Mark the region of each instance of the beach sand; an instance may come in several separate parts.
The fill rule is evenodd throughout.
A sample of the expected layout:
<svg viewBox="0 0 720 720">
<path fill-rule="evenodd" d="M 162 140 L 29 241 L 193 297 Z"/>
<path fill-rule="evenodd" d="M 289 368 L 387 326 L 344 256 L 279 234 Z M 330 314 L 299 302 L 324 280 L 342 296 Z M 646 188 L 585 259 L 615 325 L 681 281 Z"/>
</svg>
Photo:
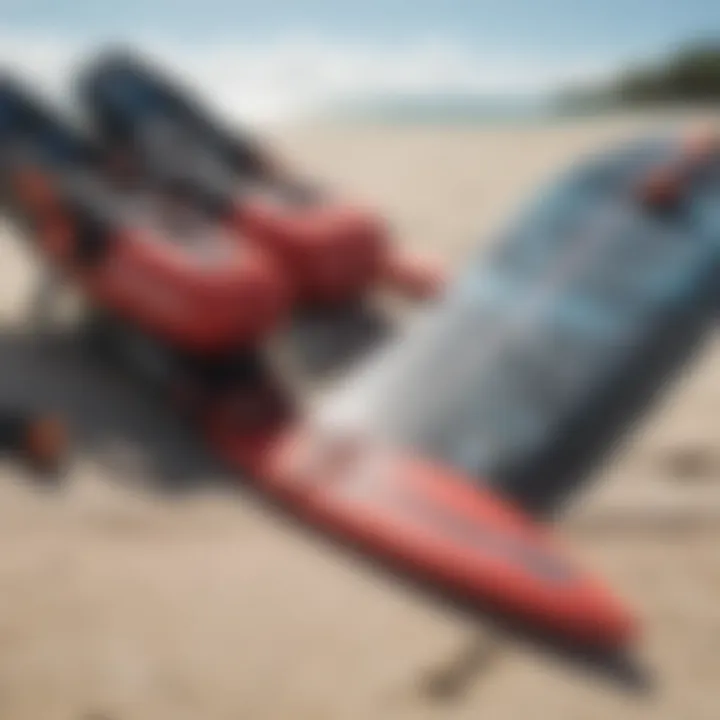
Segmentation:
<svg viewBox="0 0 720 720">
<path fill-rule="evenodd" d="M 635 655 L 650 679 L 645 692 L 635 693 L 596 673 L 514 639 L 491 636 L 482 622 L 449 611 L 288 523 L 249 494 L 228 489 L 181 422 L 132 384 L 84 357 L 71 340 L 39 340 L 27 334 L 27 303 L 34 276 L 27 254 L 9 238 L 4 244 L 0 303 L 5 329 L 0 336 L 0 393 L 50 402 L 68 414 L 78 435 L 78 451 L 59 490 L 37 488 L 23 470 L 7 462 L 0 483 L 0 707 L 1 720 L 398 720 L 419 718 L 571 720 L 718 720 L 720 709 L 720 348 L 716 342 L 672 391 L 559 526 L 581 560 L 598 571 L 637 612 L 644 628 Z M 381 208 L 409 249 L 432 252 L 456 267 L 541 182 L 582 153 L 643 131 L 661 118 L 573 121 L 544 127 L 486 128 L 318 127 L 278 133 L 289 157 L 322 179 Z"/>
</svg>

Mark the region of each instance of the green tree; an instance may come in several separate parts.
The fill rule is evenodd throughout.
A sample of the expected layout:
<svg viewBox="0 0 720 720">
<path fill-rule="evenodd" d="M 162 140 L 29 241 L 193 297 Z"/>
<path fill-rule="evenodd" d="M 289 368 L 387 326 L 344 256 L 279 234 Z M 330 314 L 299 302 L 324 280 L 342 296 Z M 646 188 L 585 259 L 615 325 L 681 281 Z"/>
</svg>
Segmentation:
<svg viewBox="0 0 720 720">
<path fill-rule="evenodd" d="M 720 41 L 713 43 L 695 44 L 682 49 L 665 61 L 654 67 L 630 71 L 618 81 L 615 87 L 615 93 L 622 101 L 635 102 L 670 101 L 700 102 L 720 100 Z"/>
<path fill-rule="evenodd" d="M 665 59 L 654 64 L 629 68 L 617 78 L 604 86 L 591 88 L 574 88 L 560 97 L 563 104 L 569 99 L 587 103 L 610 105 L 643 105 L 655 103 L 703 103 L 720 101 L 720 40 L 700 42 L 687 45 Z"/>
</svg>

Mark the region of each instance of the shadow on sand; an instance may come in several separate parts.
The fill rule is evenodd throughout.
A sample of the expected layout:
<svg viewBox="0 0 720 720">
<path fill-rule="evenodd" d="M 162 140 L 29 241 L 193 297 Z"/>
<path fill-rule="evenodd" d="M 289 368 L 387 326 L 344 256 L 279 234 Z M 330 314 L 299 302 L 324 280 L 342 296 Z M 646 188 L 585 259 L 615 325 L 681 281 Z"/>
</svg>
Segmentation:
<svg viewBox="0 0 720 720">
<path fill-rule="evenodd" d="M 159 398 L 113 366 L 94 357 L 75 328 L 37 334 L 7 330 L 0 332 L 0 397 L 5 402 L 15 402 L 59 412 L 67 419 L 76 445 L 87 455 L 101 462 L 115 481 L 132 484 L 142 483 L 147 491 L 165 493 L 189 492 L 215 482 L 236 487 L 244 499 L 269 505 L 300 531 L 309 532 L 319 543 L 337 544 L 303 525 L 275 503 L 253 491 L 252 485 L 229 475 L 205 450 L 195 432 Z M 460 698 L 487 666 L 499 645 L 498 640 L 510 636 L 570 662 L 573 667 L 591 671 L 628 689 L 639 692 L 650 689 L 649 677 L 627 658 L 600 656 L 558 644 L 548 638 L 529 634 L 525 628 L 514 627 L 489 613 L 455 598 L 449 599 L 433 588 L 398 575 L 381 563 L 369 560 L 342 543 L 343 553 L 348 551 L 364 565 L 414 592 L 418 589 L 450 610 L 482 620 L 482 628 L 491 627 L 491 644 L 483 632 L 420 681 L 420 692 L 439 702 L 451 702 Z M 357 356 L 359 344 L 350 353 L 346 343 L 359 340 L 348 331 L 338 352 L 341 367 L 350 355 Z M 315 357 L 312 372 L 338 368 L 338 363 Z M 360 324 L 360 333 L 366 344 L 377 341 L 364 320 Z"/>
<path fill-rule="evenodd" d="M 0 404 L 55 412 L 67 421 L 75 442 L 85 453 L 111 466 L 118 478 L 142 472 L 143 481 L 162 491 L 186 491 L 198 485 L 204 486 L 220 467 L 206 453 L 195 429 L 151 386 L 140 382 L 115 363 L 98 357 L 79 326 L 44 328 L 39 332 L 23 329 L 0 329 Z M 287 335 L 286 350 L 294 356 L 300 374 L 307 383 L 342 371 L 387 337 L 390 332 L 389 324 L 378 314 L 353 309 L 343 313 L 299 317 Z"/>
</svg>

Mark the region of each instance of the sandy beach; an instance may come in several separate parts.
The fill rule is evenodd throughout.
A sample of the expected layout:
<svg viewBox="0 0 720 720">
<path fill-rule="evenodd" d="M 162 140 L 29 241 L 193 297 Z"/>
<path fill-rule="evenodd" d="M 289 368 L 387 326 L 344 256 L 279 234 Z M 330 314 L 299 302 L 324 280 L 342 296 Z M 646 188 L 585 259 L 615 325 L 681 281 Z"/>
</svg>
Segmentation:
<svg viewBox="0 0 720 720">
<path fill-rule="evenodd" d="M 71 339 L 37 339 L 27 330 L 27 304 L 35 276 L 30 257 L 3 226 L 0 356 L 0 394 L 48 402 L 68 415 L 79 439 L 64 488 L 39 489 L 22 469 L 8 461 L 2 466 L 0 492 L 0 719 L 11 720 L 412 720 L 418 718 L 572 720 L 718 720 L 720 708 L 720 344 L 715 342 L 633 437 L 559 527 L 582 560 L 599 572 L 636 611 L 644 628 L 635 653 L 651 682 L 644 693 L 633 693 L 610 680 L 509 638 L 498 638 L 492 651 L 481 657 L 487 630 L 481 621 L 454 614 L 287 523 L 251 496 L 231 490 L 179 420 L 132 384 L 85 357 Z M 288 156 L 323 181 L 379 207 L 408 248 L 433 253 L 457 267 L 535 187 L 578 156 L 663 123 L 663 118 L 578 120 L 527 127 L 316 127 L 276 132 Z M 437 693 L 438 679 L 456 677 L 448 691 Z"/>
</svg>

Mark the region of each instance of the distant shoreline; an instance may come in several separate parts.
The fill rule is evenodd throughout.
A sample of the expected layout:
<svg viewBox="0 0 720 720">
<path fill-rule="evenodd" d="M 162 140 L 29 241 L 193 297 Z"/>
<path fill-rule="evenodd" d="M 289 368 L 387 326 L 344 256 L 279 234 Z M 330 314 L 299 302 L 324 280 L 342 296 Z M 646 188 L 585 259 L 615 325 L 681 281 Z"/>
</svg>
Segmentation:
<svg viewBox="0 0 720 720">
<path fill-rule="evenodd" d="M 661 116 L 667 119 L 680 121 L 701 116 L 714 116 L 720 114 L 720 102 L 692 105 L 672 103 L 633 106 L 621 105 L 564 107 L 560 104 L 549 101 L 531 102 L 524 106 L 520 104 L 510 107 L 494 106 L 483 101 L 475 105 L 458 106 L 427 103 L 412 106 L 406 104 L 357 108 L 326 109 L 312 114 L 307 119 L 312 122 L 346 125 L 397 126 L 421 126 L 478 127 L 545 125 L 550 124 L 599 120 L 633 120 Z"/>
</svg>

